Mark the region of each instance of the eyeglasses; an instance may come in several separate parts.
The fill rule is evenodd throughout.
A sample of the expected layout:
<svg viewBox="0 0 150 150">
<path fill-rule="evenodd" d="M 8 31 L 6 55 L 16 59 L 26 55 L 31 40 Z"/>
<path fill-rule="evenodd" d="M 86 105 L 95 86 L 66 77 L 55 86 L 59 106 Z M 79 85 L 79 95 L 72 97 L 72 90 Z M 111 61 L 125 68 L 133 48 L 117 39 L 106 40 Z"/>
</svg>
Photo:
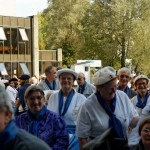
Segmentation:
<svg viewBox="0 0 150 150">
<path fill-rule="evenodd" d="M 66 77 L 60 77 L 61 80 L 66 81 L 64 80 L 72 81 L 74 79 L 69 77 L 68 78 Z"/>
<path fill-rule="evenodd" d="M 124 75 L 120 75 L 120 78 L 128 78 L 126 79 L 130 78 L 130 76 Z"/>
<path fill-rule="evenodd" d="M 26 98 L 30 100 L 28 101 L 34 102 L 36 100 L 40 101 L 44 99 L 43 98 L 42 96 L 38 96 L 36 97 L 33 96 Z"/>
<path fill-rule="evenodd" d="M 142 129 L 142 130 L 145 134 L 149 134 L 150 133 L 150 129 Z"/>
<path fill-rule="evenodd" d="M 140 82 L 142 83 L 137 83 L 137 86 L 143 86 L 141 85 L 145 86 L 148 84 L 145 82 Z"/>
</svg>

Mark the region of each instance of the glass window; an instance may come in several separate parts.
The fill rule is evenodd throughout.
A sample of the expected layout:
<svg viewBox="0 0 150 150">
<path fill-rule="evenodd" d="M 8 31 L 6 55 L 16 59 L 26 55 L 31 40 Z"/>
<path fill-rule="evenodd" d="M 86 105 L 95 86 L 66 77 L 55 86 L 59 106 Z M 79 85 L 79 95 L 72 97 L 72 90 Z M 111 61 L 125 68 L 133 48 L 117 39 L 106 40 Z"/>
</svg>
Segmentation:
<svg viewBox="0 0 150 150">
<path fill-rule="evenodd" d="M 25 59 L 25 43 L 23 42 L 19 42 L 18 44 L 18 48 L 19 54 L 18 61 L 22 62 L 23 61 L 24 63 Z"/>
<path fill-rule="evenodd" d="M 6 40 L 6 36 L 3 28 L 1 26 L 0 28 L 0 40 Z"/>
<path fill-rule="evenodd" d="M 28 69 L 25 63 L 20 63 L 20 65 L 24 74 L 30 74 Z"/>
<path fill-rule="evenodd" d="M 4 46 L 3 45 L 3 41 L 0 41 L 0 54 L 3 54 L 3 50 Z M 2 59 L 1 58 L 3 58 L 3 55 L 0 55 L 0 56 L 0 60 L 4 60 Z"/>
<path fill-rule="evenodd" d="M 30 42 L 28 42 L 31 41 L 31 30 L 29 29 L 24 30 L 26 31 L 28 39 L 30 39 L 28 40 L 30 41 L 26 41 L 26 54 L 31 54 L 31 51 L 30 48 L 31 50 L 30 46 Z"/>
<path fill-rule="evenodd" d="M 18 44 L 18 48 L 19 54 L 21 54 L 25 55 L 25 43 L 23 42 L 19 42 Z"/>
<path fill-rule="evenodd" d="M 31 70 L 31 62 L 26 62 L 26 65 L 29 71 L 29 73 L 33 72 Z"/>
<path fill-rule="evenodd" d="M 6 35 L 6 39 L 8 39 L 4 41 L 4 53 L 6 54 L 10 54 L 11 53 L 10 40 L 10 28 L 4 28 L 5 33 Z"/>
<path fill-rule="evenodd" d="M 8 75 L 7 71 L 5 67 L 4 63 L 0 63 L 0 69 L 1 75 Z"/>
<path fill-rule="evenodd" d="M 19 28 L 20 36 L 21 34 L 22 41 L 28 41 L 28 39 L 27 35 L 25 31 L 25 29 L 23 29 Z"/>
<path fill-rule="evenodd" d="M 17 28 L 12 28 L 11 31 L 12 47 L 12 54 L 18 54 L 18 39 L 17 32 Z"/>
<path fill-rule="evenodd" d="M 18 63 L 17 62 L 13 62 L 12 65 L 12 74 L 18 76 Z"/>
</svg>

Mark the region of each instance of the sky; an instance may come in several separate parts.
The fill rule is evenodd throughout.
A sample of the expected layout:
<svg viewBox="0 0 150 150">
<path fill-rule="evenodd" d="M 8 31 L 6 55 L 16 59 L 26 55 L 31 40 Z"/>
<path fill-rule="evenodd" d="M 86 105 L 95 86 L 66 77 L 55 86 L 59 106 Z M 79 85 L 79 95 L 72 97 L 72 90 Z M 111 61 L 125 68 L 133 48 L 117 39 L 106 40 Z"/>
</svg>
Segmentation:
<svg viewBox="0 0 150 150">
<path fill-rule="evenodd" d="M 41 12 L 46 8 L 48 4 L 47 5 L 47 0 L 0 0 L 0 15 L 6 16 L 10 16 L 25 17 L 35 15 L 39 12 Z"/>
<path fill-rule="evenodd" d="M 43 11 L 47 6 L 47 0 L 16 0 L 16 16 L 21 17 L 25 17 L 35 15 L 39 12 Z"/>
</svg>

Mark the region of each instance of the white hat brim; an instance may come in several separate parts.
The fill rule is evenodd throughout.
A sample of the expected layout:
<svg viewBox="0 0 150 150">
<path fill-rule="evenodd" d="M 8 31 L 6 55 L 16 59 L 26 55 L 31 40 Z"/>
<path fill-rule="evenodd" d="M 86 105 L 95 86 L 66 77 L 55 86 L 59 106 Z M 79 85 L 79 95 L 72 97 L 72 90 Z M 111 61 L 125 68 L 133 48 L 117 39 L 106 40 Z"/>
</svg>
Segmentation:
<svg viewBox="0 0 150 150">
<path fill-rule="evenodd" d="M 74 70 L 66 68 L 65 69 L 61 69 L 56 72 L 57 77 L 59 78 L 62 73 L 68 73 L 72 74 L 75 78 L 76 80 L 78 75 Z"/>
</svg>

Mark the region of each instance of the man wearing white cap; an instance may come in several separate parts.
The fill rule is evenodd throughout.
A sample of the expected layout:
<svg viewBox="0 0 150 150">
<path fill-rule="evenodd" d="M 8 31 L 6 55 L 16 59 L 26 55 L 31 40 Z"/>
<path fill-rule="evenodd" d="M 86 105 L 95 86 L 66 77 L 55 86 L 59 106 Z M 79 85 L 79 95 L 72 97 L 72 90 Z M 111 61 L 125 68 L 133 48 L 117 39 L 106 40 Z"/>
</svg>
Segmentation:
<svg viewBox="0 0 150 150">
<path fill-rule="evenodd" d="M 94 93 L 96 89 L 95 90 L 95 86 L 85 81 L 85 75 L 83 73 L 79 73 L 78 75 L 77 82 L 78 83 L 77 92 L 82 94 L 86 97 L 87 97 Z"/>
<path fill-rule="evenodd" d="M 132 98 L 131 101 L 136 109 L 137 109 L 138 113 L 140 114 L 143 108 L 149 103 L 150 103 L 150 97 L 148 91 L 148 86 L 149 80 L 147 76 L 143 75 L 141 75 L 137 76 L 134 80 L 134 84 L 136 88 L 137 94 L 137 95 Z"/>
<path fill-rule="evenodd" d="M 93 94 L 89 97 L 87 99 L 84 104 L 80 108 L 77 120 L 77 135 L 81 150 L 83 148 L 81 147 L 91 139 L 95 138 L 100 135 L 104 133 L 108 128 L 112 128 L 115 134 L 115 137 L 123 140 L 127 140 L 129 126 L 134 127 L 135 127 L 138 120 L 138 114 L 127 95 L 123 92 L 119 90 L 115 90 L 117 89 L 116 82 L 116 72 L 113 68 L 108 66 L 101 69 L 95 73 L 93 80 L 94 84 L 96 87 L 96 93 Z"/>
</svg>

